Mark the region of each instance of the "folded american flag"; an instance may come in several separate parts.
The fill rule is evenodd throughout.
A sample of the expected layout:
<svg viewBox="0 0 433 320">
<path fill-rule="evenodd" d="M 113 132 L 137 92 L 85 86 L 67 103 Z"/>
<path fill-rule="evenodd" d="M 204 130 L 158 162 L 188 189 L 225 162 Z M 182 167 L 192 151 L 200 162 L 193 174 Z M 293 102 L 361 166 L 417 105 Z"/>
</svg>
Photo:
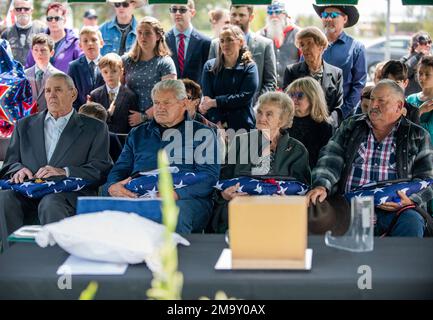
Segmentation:
<svg viewBox="0 0 433 320">
<path fill-rule="evenodd" d="M 419 180 L 403 182 L 385 183 L 377 184 L 373 185 L 369 184 L 345 194 L 346 199 L 350 202 L 350 200 L 354 197 L 373 196 L 375 206 L 381 205 L 386 202 L 391 202 L 400 203 L 401 200 L 397 192 L 398 191 L 402 191 L 408 196 L 418 192 L 428 187 L 433 183 L 433 179 L 429 179 L 427 180 Z"/>
<path fill-rule="evenodd" d="M 76 213 L 81 214 L 100 212 L 106 210 L 119 211 L 127 213 L 132 212 L 149 219 L 158 223 L 162 223 L 161 200 L 156 200 L 137 198 L 102 197 L 78 197 Z"/>
<path fill-rule="evenodd" d="M 215 188 L 221 191 L 238 183 L 241 185 L 236 192 L 244 192 L 250 195 L 275 195 L 273 194 L 282 195 L 305 195 L 309 189 L 309 186 L 298 181 L 290 180 L 262 179 L 260 180 L 249 177 L 242 176 L 236 178 L 225 180 L 219 180 L 214 187 Z"/>
<path fill-rule="evenodd" d="M 132 192 L 136 193 L 142 196 L 152 198 L 156 198 L 158 191 L 158 174 L 159 173 L 155 172 L 151 174 L 145 174 L 133 179 L 126 184 L 125 188 Z M 189 186 L 209 178 L 208 174 L 200 172 L 201 173 L 185 172 L 179 172 L 175 173 L 172 173 L 173 183 L 174 190 Z"/>
<path fill-rule="evenodd" d="M 11 189 L 27 197 L 36 199 L 41 198 L 46 195 L 52 193 L 71 192 L 78 191 L 91 184 L 89 182 L 81 178 L 71 177 L 67 178 L 59 179 L 54 178 L 52 179 L 34 179 L 21 183 L 16 184 L 8 181 L 10 180 L 0 180 L 0 190 L 4 190 Z"/>
</svg>

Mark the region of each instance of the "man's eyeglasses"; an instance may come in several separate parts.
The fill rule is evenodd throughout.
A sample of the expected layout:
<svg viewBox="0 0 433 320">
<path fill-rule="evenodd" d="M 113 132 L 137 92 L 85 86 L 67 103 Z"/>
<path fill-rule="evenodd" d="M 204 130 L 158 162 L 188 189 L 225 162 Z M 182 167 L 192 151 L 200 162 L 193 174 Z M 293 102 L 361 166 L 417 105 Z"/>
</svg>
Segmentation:
<svg viewBox="0 0 433 320">
<path fill-rule="evenodd" d="M 289 94 L 290 98 L 299 100 L 303 98 L 304 97 L 304 93 L 302 92 L 290 92 Z"/>
<path fill-rule="evenodd" d="M 20 12 L 28 12 L 32 9 L 29 7 L 18 7 L 13 9 L 15 9 L 15 11 Z"/>
<path fill-rule="evenodd" d="M 178 12 L 179 10 L 179 13 L 183 14 L 187 12 L 188 10 L 189 9 L 184 7 L 178 8 L 174 7 L 170 7 L 169 9 L 170 13 L 174 13 L 174 14 Z"/>
<path fill-rule="evenodd" d="M 325 11 L 321 13 L 321 16 L 323 19 L 327 19 L 329 17 L 332 19 L 334 19 L 342 15 L 342 13 L 338 12 L 325 12 Z"/>
<path fill-rule="evenodd" d="M 52 22 L 54 20 L 57 22 L 61 20 L 63 20 L 65 19 L 61 16 L 47 16 L 46 19 L 48 22 Z"/>
<path fill-rule="evenodd" d="M 268 9 L 267 14 L 271 16 L 274 14 L 277 15 L 284 13 L 286 11 L 279 9 L 275 10 L 269 10 Z"/>
<path fill-rule="evenodd" d="M 130 3 L 125 1 L 126 2 L 120 2 L 120 3 L 118 2 L 114 3 L 115 8 L 121 8 L 119 7 L 128 8 L 130 5 Z"/>
</svg>

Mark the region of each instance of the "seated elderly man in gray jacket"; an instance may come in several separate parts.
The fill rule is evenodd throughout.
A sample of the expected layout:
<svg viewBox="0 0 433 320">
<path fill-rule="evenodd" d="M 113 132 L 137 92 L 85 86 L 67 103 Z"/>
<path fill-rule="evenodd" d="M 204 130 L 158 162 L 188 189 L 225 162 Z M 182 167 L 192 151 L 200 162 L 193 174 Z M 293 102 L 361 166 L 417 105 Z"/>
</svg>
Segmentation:
<svg viewBox="0 0 433 320">
<path fill-rule="evenodd" d="M 58 221 L 75 213 L 76 201 L 78 196 L 96 195 L 98 187 L 104 183 L 112 164 L 109 154 L 109 138 L 107 125 L 100 121 L 77 113 L 72 106 L 77 96 L 77 91 L 72 80 L 68 75 L 61 73 L 55 73 L 48 78 L 45 87 L 45 96 L 47 103 L 47 110 L 19 120 L 12 135 L 3 167 L 0 172 L 0 179 L 10 179 L 17 184 L 35 178 L 46 179 L 52 177 L 76 177 L 90 182 L 89 186 L 79 191 L 74 192 L 54 193 L 46 195 L 40 199 L 31 199 L 11 190 L 0 190 L 0 229 L 4 242 L 6 235 L 14 231 L 23 225 L 24 217 L 29 215 L 38 216 L 41 223 L 46 224 Z"/>
<path fill-rule="evenodd" d="M 353 190 L 368 183 L 400 179 L 433 179 L 433 151 L 429 133 L 403 116 L 404 112 L 404 93 L 402 88 L 395 82 L 391 80 L 381 80 L 371 93 L 371 102 L 366 115 L 350 117 L 344 121 L 329 142 L 321 151 L 318 162 L 312 173 L 313 188 L 307 195 L 313 204 L 324 201 L 326 197 L 337 193 L 342 194 Z M 375 235 L 405 236 L 423 237 L 426 223 L 421 215 L 412 206 L 425 206 L 427 202 L 433 198 L 433 191 L 430 186 L 416 193 L 407 196 L 403 190 L 398 192 L 401 202 L 385 202 L 375 208 L 376 220 Z M 400 215 L 395 213 L 403 211 Z M 399 220 L 394 220 L 397 215 Z"/>
</svg>

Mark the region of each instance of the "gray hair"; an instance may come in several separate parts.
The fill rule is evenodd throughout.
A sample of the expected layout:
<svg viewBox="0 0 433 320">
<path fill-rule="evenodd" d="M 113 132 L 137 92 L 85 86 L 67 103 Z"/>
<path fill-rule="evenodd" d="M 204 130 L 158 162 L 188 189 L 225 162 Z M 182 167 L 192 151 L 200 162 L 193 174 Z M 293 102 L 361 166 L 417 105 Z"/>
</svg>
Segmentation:
<svg viewBox="0 0 433 320">
<path fill-rule="evenodd" d="M 294 104 L 292 100 L 289 96 L 282 92 L 267 92 L 262 95 L 259 98 L 255 108 L 257 110 L 262 106 L 266 104 L 273 104 L 277 106 L 281 111 L 280 118 L 282 120 L 283 124 L 281 128 L 284 129 L 290 128 L 292 125 L 295 111 L 294 110 Z"/>
<path fill-rule="evenodd" d="M 28 2 L 30 5 L 32 9 L 33 7 L 33 0 L 22 0 L 20 1 Z M 17 0 L 13 0 L 13 6 L 15 9 L 15 4 Z"/>
<path fill-rule="evenodd" d="M 373 89 L 372 92 L 373 92 L 377 89 L 384 87 L 391 89 L 391 90 L 400 100 L 405 101 L 405 96 L 404 91 L 399 85 L 396 81 L 388 79 L 383 79 L 379 81 Z"/>
<path fill-rule="evenodd" d="M 157 83 L 153 88 L 151 92 L 151 97 L 153 101 L 155 93 L 157 92 L 164 91 L 172 91 L 175 95 L 177 100 L 182 100 L 187 98 L 187 93 L 183 81 L 179 80 L 167 79 L 168 80 L 163 80 Z"/>
<path fill-rule="evenodd" d="M 73 79 L 68 75 L 64 73 L 63 73 L 58 72 L 51 75 L 50 75 L 48 79 L 52 79 L 52 78 L 56 79 L 60 79 L 64 80 L 66 84 L 69 89 L 76 89 Z"/>
</svg>

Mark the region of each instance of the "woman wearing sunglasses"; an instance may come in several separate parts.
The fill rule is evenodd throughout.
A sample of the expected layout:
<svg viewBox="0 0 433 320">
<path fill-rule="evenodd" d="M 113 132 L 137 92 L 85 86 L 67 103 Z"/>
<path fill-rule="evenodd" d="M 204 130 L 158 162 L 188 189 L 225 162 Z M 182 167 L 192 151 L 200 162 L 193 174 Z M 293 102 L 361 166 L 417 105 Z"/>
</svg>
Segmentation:
<svg viewBox="0 0 433 320">
<path fill-rule="evenodd" d="M 307 149 L 309 154 L 309 160 L 310 168 L 313 169 L 317 162 L 320 150 L 323 146 L 327 144 L 333 133 L 333 129 L 328 120 L 328 110 L 322 88 L 318 82 L 311 77 L 303 77 L 292 82 L 285 91 L 293 99 L 295 110 L 295 115 L 293 121 L 293 125 L 288 129 L 290 136 L 302 142 Z"/>
<path fill-rule="evenodd" d="M 72 29 L 65 28 L 67 17 L 67 9 L 63 3 L 54 2 L 49 4 L 46 10 L 46 19 L 48 28 L 45 32 L 55 41 L 54 54 L 50 60 L 51 64 L 60 71 L 67 73 L 69 64 L 72 61 L 78 58 L 83 53 L 79 47 L 79 40 Z M 33 58 L 31 50 L 27 57 L 26 67 L 29 68 L 35 64 L 35 60 Z"/>
<path fill-rule="evenodd" d="M 296 45 L 303 53 L 304 61 L 287 66 L 284 76 L 283 88 L 287 88 L 287 86 L 297 79 L 302 77 L 309 76 L 318 81 L 325 94 L 326 103 L 328 111 L 331 116 L 333 126 L 337 127 L 339 123 L 339 119 L 342 119 L 341 108 L 343 104 L 343 77 L 342 70 L 325 62 L 322 56 L 324 51 L 328 46 L 328 41 L 324 33 L 318 27 L 306 27 L 296 34 Z"/>
</svg>

